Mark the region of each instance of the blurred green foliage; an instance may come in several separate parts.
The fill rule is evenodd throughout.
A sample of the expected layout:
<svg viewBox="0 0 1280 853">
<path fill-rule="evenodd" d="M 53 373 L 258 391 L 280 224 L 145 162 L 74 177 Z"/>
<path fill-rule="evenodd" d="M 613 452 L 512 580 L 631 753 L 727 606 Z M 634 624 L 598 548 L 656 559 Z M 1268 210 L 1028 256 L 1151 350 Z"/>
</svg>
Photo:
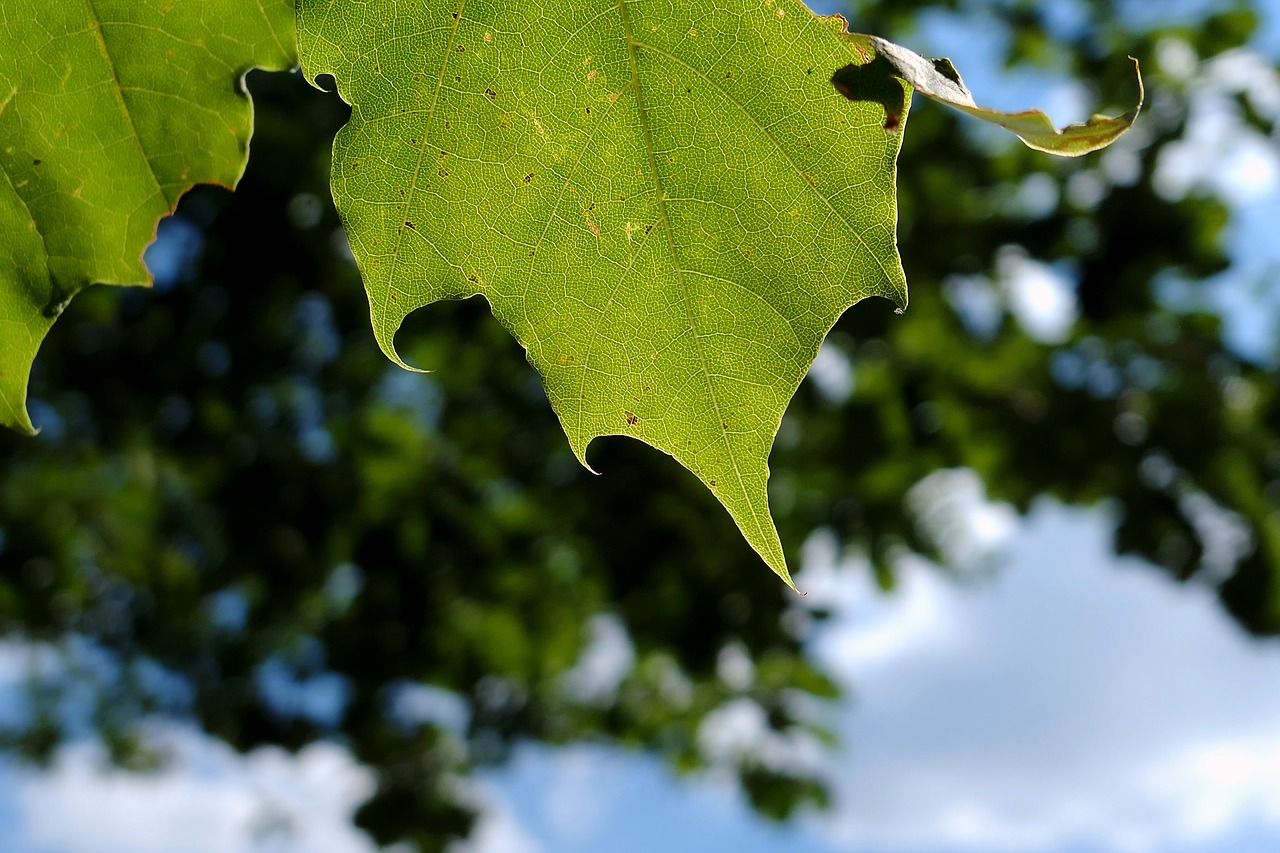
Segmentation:
<svg viewBox="0 0 1280 853">
<path fill-rule="evenodd" d="M 712 496 L 670 459 L 623 438 L 597 441 L 590 456 L 600 478 L 578 467 L 521 351 L 475 300 L 431 307 L 410 318 L 404 355 L 439 371 L 423 377 L 393 368 L 374 346 L 361 287 L 327 195 L 328 150 L 345 109 L 294 75 L 251 75 L 259 119 L 248 173 L 236 193 L 197 188 L 168 225 L 158 284 L 152 292 L 94 288 L 80 295 L 53 329 L 32 377 L 32 415 L 45 430 L 36 440 L 0 434 L 0 628 L 7 638 L 62 650 L 64 665 L 32 674 L 28 725 L 4 734 L 10 749 L 45 759 L 72 730 L 65 699 L 73 694 L 119 762 L 144 767 L 152 760 L 137 725 L 152 714 L 188 720 L 241 749 L 336 737 L 376 774 L 380 786 L 356 819 L 375 839 L 433 850 L 468 832 L 474 817 L 454 782 L 527 738 L 558 744 L 587 738 L 656 752 L 684 771 L 707 764 L 697 733 L 710 712 L 739 697 L 759 703 L 773 729 L 825 737 L 803 697 L 832 698 L 836 687 L 803 656 L 803 639 L 822 613 L 805 608 L 752 554 Z M 1150 61 L 1162 39 L 1183 38 L 1204 61 L 1247 40 L 1257 16 L 1240 3 L 1196 25 L 1135 31 L 1110 3 L 1075 4 L 1087 16 L 1071 39 L 1050 33 L 1040 3 L 857 3 L 854 28 L 906 43 L 922 9 L 958 9 L 1008 24 L 1009 61 L 1096 82 L 1102 102 L 1124 103 L 1132 87 L 1126 52 L 1144 60 L 1151 103 L 1132 181 L 1109 181 L 1095 158 L 1058 161 L 1013 144 L 994 148 L 950 112 L 918 104 L 910 117 L 900 168 L 900 240 L 913 296 L 905 316 L 874 300 L 846 313 L 828 343 L 853 371 L 848 395 L 802 384 L 771 457 L 773 506 L 792 561 L 811 532 L 827 527 L 850 549 L 868 553 L 886 586 L 904 548 L 946 561 L 904 502 L 910 487 L 941 467 L 972 466 L 994 497 L 1024 508 L 1040 494 L 1085 504 L 1108 499 L 1118 511 L 1117 550 L 1142 555 L 1176 578 L 1213 582 L 1238 624 L 1257 635 L 1280 631 L 1280 409 L 1273 363 L 1249 363 L 1225 347 L 1219 318 L 1160 302 L 1156 283 L 1171 275 L 1197 289 L 1225 267 L 1225 203 L 1199 190 L 1169 202 L 1152 185 L 1160 155 L 1187 132 L 1188 85 Z M 1037 342 L 1001 306 L 999 263 L 1020 254 L 1067 269 L 1077 282 L 1079 318 L 1062 342 Z M 822 783 L 747 754 L 735 760 L 744 791 L 762 814 L 777 818 L 826 802 Z M 626 627 L 635 661 L 619 684 L 587 691 L 572 676 L 602 612 Z M 391 714 L 399 690 L 424 683 L 457 693 L 469 713 L 463 731 Z M 1203 507 L 1233 511 L 1253 538 L 1247 555 L 1206 577 Z M 341 700 L 318 710 L 270 698 L 265 672 L 299 685 L 338 684 Z M 958 308 L 963 280 L 998 298 L 986 325 Z M 750 679 L 723 677 L 725 649 L 741 649 L 754 664 Z M 1253 126 L 1276 133 L 1264 114 L 1245 111 Z M 1022 203 L 1027 185 L 1040 186 L 1036 205 Z"/>
</svg>

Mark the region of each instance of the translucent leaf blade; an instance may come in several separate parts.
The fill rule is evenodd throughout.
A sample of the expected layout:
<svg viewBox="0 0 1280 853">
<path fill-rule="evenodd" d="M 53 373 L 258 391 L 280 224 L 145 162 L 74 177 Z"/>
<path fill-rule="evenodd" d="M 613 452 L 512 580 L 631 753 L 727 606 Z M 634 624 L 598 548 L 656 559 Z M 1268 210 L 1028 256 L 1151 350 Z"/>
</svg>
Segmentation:
<svg viewBox="0 0 1280 853">
<path fill-rule="evenodd" d="M 789 578 L 767 500 L 768 458 L 783 412 L 831 325 L 847 307 L 872 294 L 905 304 L 905 283 L 895 244 L 894 170 L 900 135 L 885 130 L 875 105 L 849 105 L 829 84 L 833 71 L 859 58 L 838 18 L 818 19 L 798 2 L 615 0 L 566 3 L 355 3 L 348 0 L 303 0 L 299 17 L 300 52 L 307 77 L 330 73 L 354 114 L 335 142 L 334 194 L 368 289 L 375 335 L 394 359 L 394 335 L 409 312 L 436 300 L 481 294 L 526 351 L 580 461 L 595 436 L 631 435 L 671 455 L 701 479 L 730 512 L 747 539 L 781 577 Z"/>
</svg>

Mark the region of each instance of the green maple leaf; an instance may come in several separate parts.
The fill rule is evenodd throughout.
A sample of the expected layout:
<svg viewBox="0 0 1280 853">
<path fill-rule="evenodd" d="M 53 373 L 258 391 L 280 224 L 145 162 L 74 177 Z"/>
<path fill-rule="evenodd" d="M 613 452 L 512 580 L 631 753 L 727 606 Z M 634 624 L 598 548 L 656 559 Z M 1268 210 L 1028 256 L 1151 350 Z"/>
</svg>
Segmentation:
<svg viewBox="0 0 1280 853">
<path fill-rule="evenodd" d="M 871 37 L 848 35 L 840 17 L 819 18 L 795 0 L 626 0 L 403 3 L 398 0 L 300 0 L 298 23 L 299 53 L 308 79 L 331 74 L 353 114 L 335 140 L 332 187 L 370 298 L 374 332 L 384 352 L 400 364 L 393 340 L 407 314 L 434 301 L 481 295 L 526 351 L 581 463 L 596 436 L 628 435 L 670 454 L 708 486 L 771 568 L 790 584 L 784 554 L 767 505 L 768 456 L 785 409 L 837 317 L 856 302 L 876 294 L 905 307 L 906 285 L 895 241 L 895 165 L 912 89 L 968 107 L 937 75 L 944 67 Z M 1056 145 L 1039 127 L 1033 135 L 1042 148 Z M 973 113 L 992 121 L 1002 116 L 975 107 Z M 1129 124 L 1093 134 L 1113 138 Z M 1081 153 L 1079 133 L 1064 138 Z"/>
<path fill-rule="evenodd" d="M 872 102 L 851 105 L 830 85 L 831 74 L 859 57 L 838 19 L 820 19 L 794 2 L 573 2 L 549 10 L 542 2 L 426 4 L 308 0 L 299 5 L 299 49 L 308 78 L 330 73 L 354 113 L 335 141 L 332 189 L 368 290 L 376 339 L 397 362 L 393 338 L 406 314 L 433 301 L 481 294 L 526 351 L 580 461 L 595 436 L 629 434 L 671 455 L 703 481 L 730 512 L 749 542 L 783 578 L 789 575 L 767 502 L 768 456 L 784 410 L 833 323 L 848 306 L 872 294 L 906 304 L 905 280 L 895 245 L 894 166 L 901 136 L 884 130 L 882 110 Z"/>
<path fill-rule="evenodd" d="M 198 181 L 234 186 L 244 169 L 252 126 L 251 104 L 236 83 L 250 67 L 288 68 L 295 56 L 293 3 L 286 0 L 103 0 L 69 3 L 58 0 L 40 0 L 0 7 L 0 407 L 0 423 L 33 432 L 25 404 L 28 373 L 39 344 L 66 303 L 79 290 L 92 283 L 132 284 L 151 280 L 140 258 L 161 217 L 172 211 L 181 193 Z"/>
</svg>

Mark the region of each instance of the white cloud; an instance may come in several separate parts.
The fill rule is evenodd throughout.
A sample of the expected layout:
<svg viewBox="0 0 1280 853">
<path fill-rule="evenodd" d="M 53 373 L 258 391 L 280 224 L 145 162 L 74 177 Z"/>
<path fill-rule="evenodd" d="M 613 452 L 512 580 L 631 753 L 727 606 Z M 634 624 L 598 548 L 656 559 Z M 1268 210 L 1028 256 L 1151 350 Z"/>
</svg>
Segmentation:
<svg viewBox="0 0 1280 853">
<path fill-rule="evenodd" d="M 392 686 L 388 691 L 387 707 L 390 717 L 405 726 L 424 725 L 428 724 L 438 726 L 460 739 L 465 735 L 471 716 L 470 708 L 465 699 L 457 693 L 428 683 L 401 682 Z"/>
<path fill-rule="evenodd" d="M 556 837 L 563 840 L 583 841 L 607 830 L 611 812 L 624 802 L 623 790 L 615 785 L 601 784 L 596 756 L 585 750 L 568 750 L 550 757 L 556 768 L 552 783 L 547 787 L 543 801 L 543 810 L 550 828 Z"/>
<path fill-rule="evenodd" d="M 624 624 L 615 614 L 604 613 L 593 616 L 588 623 L 589 640 L 578 661 L 564 676 L 564 685 L 570 696 L 582 702 L 609 703 L 622 682 L 635 665 L 634 647 Z"/>
<path fill-rule="evenodd" d="M 948 606 L 946 587 L 931 580 L 932 569 L 919 559 L 903 559 L 897 567 L 897 588 L 891 599 L 886 599 L 862 559 L 834 562 L 834 538 L 824 531 L 814 535 L 806 544 L 804 568 L 796 577 L 797 585 L 806 593 L 805 606 L 832 612 L 835 618 L 816 634 L 811 646 L 814 655 L 830 671 L 856 680 L 881 667 L 893 668 L 904 654 L 950 656 L 959 653 L 964 644 Z M 860 690 L 859 683 L 850 686 Z"/>
<path fill-rule="evenodd" d="M 699 747 L 715 775 L 728 780 L 734 768 L 742 764 L 757 763 L 776 772 L 801 776 L 816 774 L 824 768 L 824 750 L 812 735 L 802 730 L 792 729 L 781 733 L 770 726 L 764 708 L 752 698 L 739 697 L 730 700 L 709 712 L 703 719 L 698 730 Z"/>
<path fill-rule="evenodd" d="M 1017 529 L 1019 519 L 1011 505 L 987 501 L 985 484 L 972 468 L 938 469 L 922 479 L 908 491 L 906 499 L 916 523 L 939 550 L 951 570 L 972 574 L 980 573 L 997 559 Z"/>
<path fill-rule="evenodd" d="M 841 850 L 1051 850 L 1081 840 L 1102 851 L 1152 851 L 1204 840 L 1246 823 L 1280 826 L 1280 659 L 1273 644 L 1259 648 L 1242 637 L 1204 586 L 1173 586 L 1162 574 L 1136 561 L 1118 560 L 1109 553 L 1106 515 L 1041 506 L 1015 544 L 1008 570 L 993 583 L 959 587 L 928 571 L 909 570 L 898 590 L 886 596 L 872 592 L 818 638 L 815 650 L 858 695 L 857 706 L 841 718 L 841 729 L 851 755 L 836 759 L 839 812 L 821 823 L 822 833 Z M 878 642 L 875 657 L 845 652 L 893 630 L 893 643 Z"/>
<path fill-rule="evenodd" d="M 1257 112 L 1272 120 L 1280 118 L 1280 75 L 1263 56 L 1246 48 L 1222 54 L 1204 64 L 1200 74 L 1188 86 L 1190 101 L 1184 138 L 1169 144 L 1160 155 L 1152 184 L 1163 197 L 1175 200 L 1198 188 L 1215 193 L 1236 207 L 1246 206 L 1274 195 L 1280 188 L 1280 156 L 1274 142 L 1246 123 L 1236 99 L 1243 95 Z M 1177 52 L 1165 47 L 1165 53 Z"/>
<path fill-rule="evenodd" d="M 490 785 L 481 782 L 467 785 L 467 789 L 474 806 L 480 811 L 481 816 L 469 837 L 449 846 L 449 853 L 542 853 L 544 848 L 531 832 L 521 822 L 507 800 Z"/>
<path fill-rule="evenodd" d="M 718 678 L 733 690 L 740 692 L 747 689 L 755 681 L 755 666 L 746 648 L 741 643 L 734 641 L 722 647 L 718 655 L 716 667 Z"/>
<path fill-rule="evenodd" d="M 99 746 L 85 742 L 62 747 L 48 772 L 10 766 L 5 771 L 7 787 L 22 821 L 13 831 L 14 848 L 71 853 L 222 853 L 226 851 L 253 851 L 327 853 L 371 853 L 375 848 L 368 838 L 350 824 L 355 807 L 373 792 L 373 777 L 340 746 L 316 742 L 293 755 L 276 748 L 262 748 L 242 757 L 224 744 L 189 729 L 173 727 L 153 732 L 154 739 L 173 760 L 162 770 L 146 775 L 109 767 Z"/>
<path fill-rule="evenodd" d="M 1058 269 L 1028 256 L 1021 246 L 1005 246 L 1000 249 L 996 258 L 996 271 L 1010 311 L 1023 329 L 1031 338 L 1044 343 L 1058 343 L 1064 340 L 1077 318 L 1078 311 L 1074 283 Z"/>
<path fill-rule="evenodd" d="M 1197 491 L 1192 491 L 1179 496 L 1178 503 L 1184 516 L 1195 530 L 1203 548 L 1199 569 L 1207 580 L 1217 583 L 1225 580 L 1233 574 L 1239 562 L 1250 554 L 1256 546 L 1247 522 L 1236 512 L 1220 505 L 1207 494 Z"/>
<path fill-rule="evenodd" d="M 852 362 L 840 347 L 826 340 L 821 345 L 807 376 L 815 385 L 819 393 L 829 402 L 838 404 L 846 401 L 855 389 L 855 372 Z"/>
<path fill-rule="evenodd" d="M 944 283 L 944 293 L 968 330 L 980 339 L 990 339 L 998 329 L 1005 311 L 1009 312 L 1028 336 L 1042 343 L 1060 343 L 1065 339 L 1078 316 L 1075 282 L 1060 269 L 1030 257 L 1022 246 L 1006 245 L 998 250 L 995 260 L 995 283 L 984 276 L 962 275 L 948 276 Z"/>
</svg>

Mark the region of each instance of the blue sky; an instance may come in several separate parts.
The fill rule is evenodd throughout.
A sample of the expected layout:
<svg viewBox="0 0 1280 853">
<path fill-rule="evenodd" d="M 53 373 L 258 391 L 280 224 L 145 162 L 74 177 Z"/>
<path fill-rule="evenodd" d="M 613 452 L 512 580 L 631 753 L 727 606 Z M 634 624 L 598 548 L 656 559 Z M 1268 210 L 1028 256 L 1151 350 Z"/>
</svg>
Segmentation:
<svg viewBox="0 0 1280 853">
<path fill-rule="evenodd" d="M 837 614 L 812 640 L 812 653 L 845 685 L 849 700 L 820 710 L 841 733 L 843 749 L 819 757 L 836 797 L 834 810 L 778 827 L 755 818 L 727 778 L 714 772 L 679 781 L 652 758 L 588 744 L 560 749 L 525 744 L 506 767 L 482 773 L 468 788 L 487 813 L 468 849 L 477 853 L 548 853 L 552 851 L 848 851 L 852 853 L 1258 853 L 1280 849 L 1280 643 L 1250 641 L 1224 616 L 1208 586 L 1171 584 L 1161 571 L 1109 553 L 1112 518 L 1105 507 L 1084 510 L 1042 501 L 1025 520 L 984 500 L 979 482 L 965 472 L 942 472 L 922 498 L 940 519 L 951 512 L 971 534 L 948 543 L 963 577 L 950 581 L 926 565 L 906 564 L 898 591 L 880 595 L 858 562 L 840 562 L 821 535 L 810 541 L 799 582 L 810 594 L 806 606 L 829 604 Z M 168 770 L 145 778 L 107 769 L 94 745 L 80 742 L 63 751 L 48 774 L 0 762 L 0 849 L 22 853 L 255 850 L 355 853 L 373 848 L 348 822 L 372 780 L 340 747 L 319 743 L 294 756 L 268 748 L 243 757 L 189 729 L 159 726 L 154 733 L 175 758 Z M 1204 186 L 1227 196 L 1237 213 L 1228 237 L 1236 263 L 1210 290 L 1210 303 L 1223 311 L 1234 346 L 1254 358 L 1274 356 L 1275 312 L 1258 311 L 1254 279 L 1280 263 L 1273 235 L 1280 216 L 1280 177 L 1274 140 L 1246 147 L 1205 132 L 1185 157 L 1166 166 L 1169 194 Z M 953 57 L 979 102 L 1010 108 L 1041 105 L 1063 121 L 1080 120 L 1091 108 L 1086 87 L 1071 82 L 992 69 L 982 48 L 992 29 L 939 15 L 924 22 L 916 48 Z M 1060 288 L 1034 262 L 1002 284 L 1011 311 L 1030 328 L 1060 310 Z M 1218 119 L 1240 69 L 1198 65 L 1191 59 L 1209 125 Z M 728 710 L 707 742 L 730 751 L 758 736 L 749 706 Z M 0 717 L 12 703 L 26 652 L 12 645 L 0 649 Z M 1205 2 L 1134 3 L 1134 15 L 1191 17 Z M 1260 47 L 1280 53 L 1280 2 L 1269 2 Z M 1098 158 L 1099 179 L 1120 180 L 1130 151 L 1123 146 Z M 1181 59 L 1174 44 L 1147 67 L 1176 74 Z M 618 661 L 618 638 L 604 630 L 598 661 Z M 1230 519 L 1210 518 L 1227 557 L 1232 549 Z M 1069 27 L 1074 3 L 1057 3 L 1060 19 Z"/>
<path fill-rule="evenodd" d="M 952 853 L 996 850 L 1095 853 L 1118 851 L 1234 851 L 1280 849 L 1280 645 L 1250 641 L 1226 618 L 1204 585 L 1173 586 L 1158 570 L 1109 554 L 1109 520 L 1105 511 L 1070 509 L 1045 501 L 1001 543 L 1008 561 L 1001 570 L 955 584 L 925 566 L 908 567 L 902 588 L 887 597 L 874 590 L 862 565 L 831 563 L 831 549 L 815 541 L 799 583 L 824 602 L 833 602 L 839 616 L 815 638 L 814 654 L 843 680 L 853 699 L 831 710 L 846 747 L 825 760 L 823 769 L 835 782 L 837 809 L 780 830 L 752 817 L 731 785 L 712 778 L 677 784 L 655 762 L 592 746 L 558 751 L 530 745 L 507 770 L 486 775 L 483 788 L 496 810 L 472 849 L 488 851 L 666 850 L 825 851 Z"/>
</svg>

